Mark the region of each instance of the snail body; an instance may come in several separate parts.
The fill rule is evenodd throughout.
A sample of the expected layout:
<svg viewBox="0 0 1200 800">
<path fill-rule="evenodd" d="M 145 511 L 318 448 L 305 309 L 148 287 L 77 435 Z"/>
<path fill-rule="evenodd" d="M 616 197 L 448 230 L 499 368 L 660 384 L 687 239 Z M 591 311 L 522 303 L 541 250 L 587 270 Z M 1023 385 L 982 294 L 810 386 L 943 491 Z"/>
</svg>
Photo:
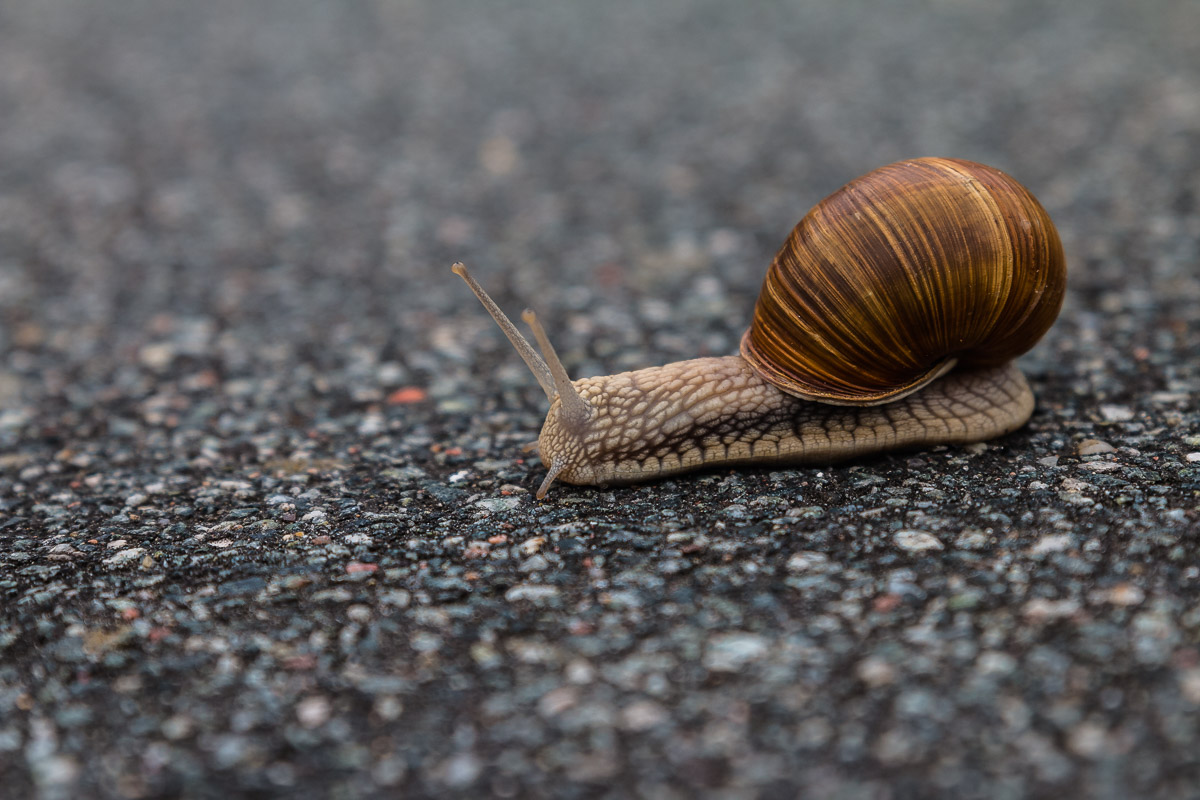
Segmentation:
<svg viewBox="0 0 1200 800">
<path fill-rule="evenodd" d="M 997 169 L 966 161 L 926 157 L 882 167 L 850 183 L 818 204 L 797 224 L 769 268 L 739 356 L 695 359 L 637 371 L 571 381 L 532 311 L 524 312 L 545 358 L 541 359 L 460 263 L 455 266 L 529 365 L 552 403 L 536 446 L 549 472 L 536 494 L 540 500 L 555 479 L 575 484 L 631 483 L 718 465 L 828 463 L 896 449 L 980 441 L 1019 429 L 1033 412 L 1034 396 L 1012 360 L 1037 342 L 1058 316 L 1067 272 L 1059 237 L 1045 210 L 1023 186 Z"/>
</svg>

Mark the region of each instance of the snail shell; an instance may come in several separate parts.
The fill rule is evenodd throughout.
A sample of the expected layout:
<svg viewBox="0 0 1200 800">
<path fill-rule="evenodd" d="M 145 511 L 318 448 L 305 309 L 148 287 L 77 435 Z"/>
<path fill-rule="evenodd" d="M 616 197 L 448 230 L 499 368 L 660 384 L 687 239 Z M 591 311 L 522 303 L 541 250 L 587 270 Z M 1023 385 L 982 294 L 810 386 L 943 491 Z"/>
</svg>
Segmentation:
<svg viewBox="0 0 1200 800">
<path fill-rule="evenodd" d="M 841 405 L 873 405 L 893 401 L 921 388 L 956 365 L 984 367 L 1002 364 L 1029 350 L 1053 323 L 1062 304 L 1067 268 L 1059 236 L 1043 207 L 1021 184 L 995 168 L 964 160 L 925 157 L 884 166 L 856 179 L 820 202 L 797 224 L 769 268 L 754 313 L 754 319 L 741 344 L 741 355 L 762 378 L 792 396 Z"/>
</svg>

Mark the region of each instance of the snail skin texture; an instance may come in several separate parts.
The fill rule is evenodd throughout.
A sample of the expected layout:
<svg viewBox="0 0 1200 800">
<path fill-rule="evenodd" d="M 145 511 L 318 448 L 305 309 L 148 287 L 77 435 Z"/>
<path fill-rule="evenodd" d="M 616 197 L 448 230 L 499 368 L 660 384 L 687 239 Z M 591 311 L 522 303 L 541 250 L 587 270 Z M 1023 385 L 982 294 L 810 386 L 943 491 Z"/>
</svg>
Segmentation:
<svg viewBox="0 0 1200 800">
<path fill-rule="evenodd" d="M 925 158 L 889 164 L 852 181 L 819 203 L 797 224 L 769 268 L 739 356 L 694 359 L 636 371 L 571 381 L 532 311 L 523 312 L 542 353 L 540 357 L 460 263 L 452 269 L 465 280 L 525 360 L 551 401 L 536 447 L 549 472 L 536 493 L 541 500 L 554 481 L 601 485 L 640 482 L 713 466 L 829 463 L 897 449 L 983 441 L 1021 428 L 1033 411 L 1034 395 L 1012 360 L 1032 347 L 1052 324 L 1061 306 L 1066 280 L 1065 260 L 1058 234 L 1044 209 L 1022 185 L 997 169 L 964 160 Z"/>
</svg>

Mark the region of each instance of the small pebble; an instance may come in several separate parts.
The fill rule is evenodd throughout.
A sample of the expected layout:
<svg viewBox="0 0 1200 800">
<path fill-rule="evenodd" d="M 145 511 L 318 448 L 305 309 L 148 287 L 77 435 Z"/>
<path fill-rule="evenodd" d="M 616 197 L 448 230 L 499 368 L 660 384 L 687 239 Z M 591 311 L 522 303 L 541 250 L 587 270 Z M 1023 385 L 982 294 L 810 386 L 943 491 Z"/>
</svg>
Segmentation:
<svg viewBox="0 0 1200 800">
<path fill-rule="evenodd" d="M 1084 439 L 1078 443 L 1076 448 L 1078 456 L 1088 456 L 1114 452 L 1115 448 L 1107 442 L 1095 439 Z"/>
<path fill-rule="evenodd" d="M 791 572 L 803 572 L 816 569 L 824 569 L 829 562 L 828 556 L 822 553 L 816 552 L 799 552 L 791 556 L 786 563 L 786 568 Z"/>
<path fill-rule="evenodd" d="M 985 532 L 976 528 L 970 528 L 961 532 L 955 540 L 954 547 L 965 550 L 977 550 L 986 547 L 989 543 L 989 537 Z"/>
<path fill-rule="evenodd" d="M 504 596 L 506 601 L 510 602 L 526 601 L 538 603 L 557 597 L 560 593 L 557 587 L 545 585 L 519 584 L 507 590 Z"/>
<path fill-rule="evenodd" d="M 886 660 L 875 657 L 869 657 L 857 663 L 855 670 L 858 677 L 868 686 L 874 688 L 890 684 L 895 681 L 896 676 L 895 669 Z"/>
<path fill-rule="evenodd" d="M 522 561 L 520 566 L 520 570 L 527 573 L 534 572 L 542 572 L 548 569 L 550 565 L 546 558 L 540 554 L 536 554 Z"/>
<path fill-rule="evenodd" d="M 626 730 L 635 732 L 648 730 L 665 723 L 671 718 L 668 712 L 661 704 L 648 700 L 641 700 L 633 703 L 622 709 L 620 713 L 621 727 Z"/>
<path fill-rule="evenodd" d="M 1183 696 L 1192 704 L 1196 706 L 1200 706 L 1200 667 L 1192 667 L 1181 672 L 1178 679 Z"/>
<path fill-rule="evenodd" d="M 331 711 L 330 701 L 325 696 L 316 695 L 305 698 L 298 703 L 296 709 L 296 717 L 304 727 L 311 729 L 323 725 L 328 721 Z"/>
<path fill-rule="evenodd" d="M 1047 553 L 1060 552 L 1064 551 L 1070 548 L 1072 544 L 1072 537 L 1064 534 L 1058 535 L 1049 535 L 1041 537 L 1028 551 L 1031 555 L 1042 555 Z"/>
<path fill-rule="evenodd" d="M 104 560 L 105 564 L 115 567 L 122 566 L 140 560 L 145 551 L 144 548 L 136 547 L 132 547 L 118 552 L 110 558 Z"/>
<path fill-rule="evenodd" d="M 537 703 L 538 713 L 545 717 L 554 717 L 577 705 L 580 698 L 579 690 L 571 686 L 563 686 L 551 690 L 541 697 Z"/>
<path fill-rule="evenodd" d="M 1037 598 L 1025 604 L 1023 613 L 1026 617 L 1036 621 L 1042 621 L 1053 620 L 1072 616 L 1079 611 L 1079 603 L 1071 599 L 1053 600 L 1042 598 Z"/>
<path fill-rule="evenodd" d="M 1099 407 L 1100 413 L 1104 420 L 1108 422 L 1126 422 L 1132 420 L 1135 415 L 1133 410 L 1125 406 L 1104 404 Z"/>
<path fill-rule="evenodd" d="M 1008 653 L 992 650 L 981 653 L 977 659 L 975 665 L 976 669 L 983 674 L 1004 675 L 1011 673 L 1017 668 L 1017 660 Z"/>
<path fill-rule="evenodd" d="M 766 655 L 768 648 L 767 640 L 758 634 L 740 633 L 722 634 L 714 637 L 709 641 L 705 650 L 703 662 L 706 668 L 715 672 L 735 672 Z"/>
<path fill-rule="evenodd" d="M 442 763 L 437 771 L 443 783 L 452 788 L 461 789 L 470 786 L 476 779 L 483 769 L 483 763 L 472 753 L 460 753 L 448 759 Z"/>
<path fill-rule="evenodd" d="M 1116 585 L 1098 594 L 1103 601 L 1119 606 L 1133 606 L 1140 605 L 1145 599 L 1145 593 L 1137 585 L 1125 582 Z"/>
<path fill-rule="evenodd" d="M 476 502 L 476 506 L 492 512 L 501 512 L 514 510 L 520 507 L 523 501 L 520 497 L 501 497 L 497 498 L 487 498 Z"/>
<path fill-rule="evenodd" d="M 1067 742 L 1068 749 L 1076 755 L 1086 758 L 1097 758 L 1103 756 L 1107 750 L 1108 738 L 1104 727 L 1095 722 L 1087 721 L 1076 726 L 1069 732 Z"/>
<path fill-rule="evenodd" d="M 934 536 L 926 532 L 915 530 L 900 530 L 893 537 L 893 541 L 898 548 L 907 552 L 919 552 L 939 550 L 944 550 L 944 544 Z"/>
</svg>

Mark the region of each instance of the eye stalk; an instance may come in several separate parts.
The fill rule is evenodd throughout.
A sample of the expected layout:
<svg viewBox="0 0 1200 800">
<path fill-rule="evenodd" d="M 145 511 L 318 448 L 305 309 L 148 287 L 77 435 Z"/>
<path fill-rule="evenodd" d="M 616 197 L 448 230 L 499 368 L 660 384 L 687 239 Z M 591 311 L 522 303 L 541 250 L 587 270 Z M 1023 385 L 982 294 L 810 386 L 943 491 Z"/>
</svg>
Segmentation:
<svg viewBox="0 0 1200 800">
<path fill-rule="evenodd" d="M 470 274 L 462 261 L 452 265 L 452 271 L 464 280 L 510 341 L 519 354 L 526 363 L 551 402 L 554 401 L 556 389 L 554 379 L 547 364 L 528 343 L 504 313 Z"/>
<path fill-rule="evenodd" d="M 552 405 L 556 399 L 560 401 L 559 422 L 568 431 L 582 432 L 595 410 L 577 391 L 535 313 L 527 308 L 522 314 L 522 318 L 530 327 L 541 351 L 540 356 L 486 292 L 470 274 L 464 264 L 458 262 L 452 266 L 452 271 L 464 280 L 507 337 L 528 366 Z M 549 472 L 536 493 L 537 499 L 542 500 L 553 482 L 569 465 L 563 458 L 552 458 L 548 465 Z"/>
<path fill-rule="evenodd" d="M 577 428 L 583 426 L 592 415 L 593 409 L 577 392 L 535 313 L 529 308 L 522 313 L 522 319 L 532 330 L 553 379 L 557 395 L 561 402 L 560 418 L 568 428 Z"/>
</svg>

